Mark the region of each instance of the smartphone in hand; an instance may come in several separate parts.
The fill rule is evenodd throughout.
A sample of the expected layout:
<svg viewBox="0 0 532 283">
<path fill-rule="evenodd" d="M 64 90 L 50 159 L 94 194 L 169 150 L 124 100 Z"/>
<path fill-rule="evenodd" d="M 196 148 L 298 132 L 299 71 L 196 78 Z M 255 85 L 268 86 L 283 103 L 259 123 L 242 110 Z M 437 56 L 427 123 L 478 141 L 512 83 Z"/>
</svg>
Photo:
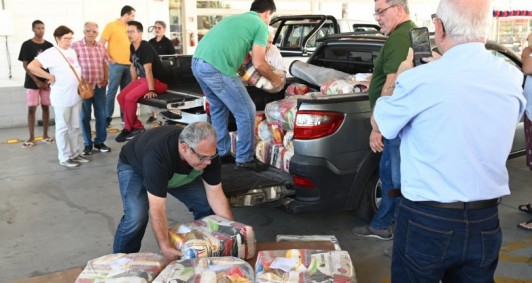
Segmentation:
<svg viewBox="0 0 532 283">
<path fill-rule="evenodd" d="M 419 28 L 415 28 L 411 29 L 409 34 L 410 36 L 411 46 L 414 52 L 414 66 L 417 66 L 426 63 L 420 59 L 426 57 L 432 57 L 432 54 L 430 45 L 429 32 L 426 27 L 421 27 Z"/>
</svg>

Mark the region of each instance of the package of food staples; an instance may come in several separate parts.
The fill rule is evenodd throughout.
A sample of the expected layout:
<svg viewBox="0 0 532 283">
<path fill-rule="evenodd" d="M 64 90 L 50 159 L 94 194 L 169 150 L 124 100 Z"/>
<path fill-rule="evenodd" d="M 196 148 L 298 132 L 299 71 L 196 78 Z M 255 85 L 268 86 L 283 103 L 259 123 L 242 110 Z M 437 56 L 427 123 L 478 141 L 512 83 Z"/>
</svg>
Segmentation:
<svg viewBox="0 0 532 283">
<path fill-rule="evenodd" d="M 180 260 L 170 263 L 159 275 L 152 283 L 171 283 L 175 282 L 190 283 L 234 283 L 255 282 L 254 277 L 254 272 L 251 266 L 244 260 L 234 257 L 211 257 L 204 258 Z"/>
<path fill-rule="evenodd" d="M 130 254 L 120 253 L 103 256 L 89 261 L 84 269 L 75 281 L 77 283 L 95 283 L 99 282 L 128 283 L 150 283 L 159 274 L 164 267 L 164 259 L 162 255 L 151 253 L 132 253 Z"/>
<path fill-rule="evenodd" d="M 219 252 L 221 248 L 221 244 L 219 240 L 211 234 L 200 230 L 192 230 L 182 224 L 178 224 L 173 227 L 169 228 L 168 234 L 171 245 L 182 252 L 182 259 L 202 258 L 219 255 Z"/>
<path fill-rule="evenodd" d="M 269 123 L 278 122 L 282 125 L 282 130 L 293 130 L 294 128 L 295 117 L 297 112 L 297 98 L 293 96 L 282 99 L 268 103 L 267 103 L 265 107 L 265 111 L 266 119 Z"/>
<path fill-rule="evenodd" d="M 307 85 L 298 83 L 293 83 L 289 85 L 286 90 L 285 93 L 286 96 L 301 95 L 305 94 L 309 92 L 310 92 L 310 88 Z"/>
<path fill-rule="evenodd" d="M 221 240 L 221 236 L 215 236 L 218 234 L 228 235 L 234 241 L 230 244 L 218 243 L 219 247 L 232 247 L 232 251 L 225 250 L 220 252 L 235 256 L 242 259 L 249 259 L 254 257 L 256 252 L 256 242 L 254 230 L 251 226 L 241 223 L 229 220 L 217 215 L 210 215 L 198 220 L 181 225 L 193 230 L 198 230 L 211 235 L 219 241 Z"/>
<path fill-rule="evenodd" d="M 272 72 L 282 80 L 281 86 L 274 88 L 270 80 L 260 74 L 256 68 L 252 64 L 251 60 L 248 61 L 239 67 L 238 73 L 241 77 L 243 81 L 252 86 L 262 89 L 267 92 L 272 93 L 276 93 L 282 90 L 286 82 L 286 74 L 283 70 L 272 69 Z"/>
<path fill-rule="evenodd" d="M 270 152 L 272 144 L 270 142 L 266 142 L 261 140 L 257 144 L 255 150 L 255 155 L 259 161 L 265 164 L 269 164 L 270 162 Z"/>
<path fill-rule="evenodd" d="M 280 250 L 260 251 L 257 256 L 257 260 L 255 266 L 255 272 L 256 282 L 296 282 L 300 283 L 321 282 L 331 282 L 354 283 L 356 282 L 355 272 L 348 252 L 344 251 L 331 251 L 300 249 L 291 249 L 289 250 Z"/>
</svg>

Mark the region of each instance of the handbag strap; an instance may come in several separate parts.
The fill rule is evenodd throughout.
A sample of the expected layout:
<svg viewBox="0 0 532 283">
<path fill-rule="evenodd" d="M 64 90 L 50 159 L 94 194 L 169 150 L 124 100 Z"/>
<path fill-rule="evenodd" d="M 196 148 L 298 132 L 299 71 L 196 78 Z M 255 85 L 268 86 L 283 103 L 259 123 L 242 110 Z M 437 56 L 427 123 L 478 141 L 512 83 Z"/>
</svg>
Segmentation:
<svg viewBox="0 0 532 283">
<path fill-rule="evenodd" d="M 81 83 L 81 80 L 77 73 L 68 60 L 65 56 L 60 50 L 60 49 L 56 47 L 56 48 L 58 51 L 62 56 L 65 60 L 75 75 L 79 83 Z"/>
</svg>

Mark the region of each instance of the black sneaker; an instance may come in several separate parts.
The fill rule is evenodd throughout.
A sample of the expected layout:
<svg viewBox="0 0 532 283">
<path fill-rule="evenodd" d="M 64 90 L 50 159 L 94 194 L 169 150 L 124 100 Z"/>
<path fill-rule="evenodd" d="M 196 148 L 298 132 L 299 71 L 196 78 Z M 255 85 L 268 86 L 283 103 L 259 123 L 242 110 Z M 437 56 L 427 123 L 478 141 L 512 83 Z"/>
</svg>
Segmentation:
<svg viewBox="0 0 532 283">
<path fill-rule="evenodd" d="M 127 140 L 131 140 L 132 139 L 137 135 L 146 130 L 143 128 L 141 129 L 133 129 L 126 137 Z"/>
<path fill-rule="evenodd" d="M 105 153 L 110 151 L 112 150 L 103 143 L 100 144 L 95 144 L 94 146 L 94 150 Z"/>
<path fill-rule="evenodd" d="M 82 154 L 83 155 L 91 155 L 93 154 L 93 150 L 92 146 L 85 146 L 83 151 Z"/>
<path fill-rule="evenodd" d="M 110 128 L 111 127 L 111 123 L 112 119 L 111 117 L 107 117 L 106 120 L 106 124 L 107 128 Z"/>
<path fill-rule="evenodd" d="M 255 158 L 254 157 L 251 161 L 244 163 L 240 163 L 236 162 L 236 167 L 239 169 L 243 169 L 252 170 L 256 172 L 261 172 L 267 170 L 269 166 L 268 164 L 265 164 L 261 162 Z"/>
<path fill-rule="evenodd" d="M 120 133 L 115 139 L 115 141 L 120 143 L 122 142 L 124 142 L 128 139 L 125 138 L 130 134 L 130 131 L 126 129 L 123 129 Z"/>
<path fill-rule="evenodd" d="M 372 226 L 359 226 L 354 228 L 353 228 L 352 232 L 357 236 L 361 237 L 374 238 L 382 240 L 392 240 L 393 238 L 393 233 L 391 229 L 391 228 L 381 230 L 373 228 Z"/>
<path fill-rule="evenodd" d="M 227 153 L 229 154 L 226 154 L 222 156 L 221 157 L 222 163 L 227 164 L 234 164 L 235 162 L 235 158 L 231 153 Z"/>
<path fill-rule="evenodd" d="M 153 123 L 157 121 L 157 118 L 153 117 L 155 116 L 151 116 L 147 119 L 146 123 L 149 124 Z"/>
</svg>

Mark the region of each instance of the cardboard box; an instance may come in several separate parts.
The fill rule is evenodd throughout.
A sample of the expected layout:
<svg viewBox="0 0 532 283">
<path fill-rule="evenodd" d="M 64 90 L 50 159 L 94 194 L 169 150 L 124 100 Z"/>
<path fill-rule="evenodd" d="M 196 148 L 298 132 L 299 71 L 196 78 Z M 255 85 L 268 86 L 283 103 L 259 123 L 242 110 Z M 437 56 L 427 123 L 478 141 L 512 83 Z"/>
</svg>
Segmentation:
<svg viewBox="0 0 532 283">
<path fill-rule="evenodd" d="M 83 268 L 78 267 L 70 269 L 59 272 L 33 277 L 32 278 L 22 279 L 10 282 L 11 283 L 40 283 L 44 282 L 65 283 L 70 283 L 74 282 L 81 272 Z"/>
</svg>

